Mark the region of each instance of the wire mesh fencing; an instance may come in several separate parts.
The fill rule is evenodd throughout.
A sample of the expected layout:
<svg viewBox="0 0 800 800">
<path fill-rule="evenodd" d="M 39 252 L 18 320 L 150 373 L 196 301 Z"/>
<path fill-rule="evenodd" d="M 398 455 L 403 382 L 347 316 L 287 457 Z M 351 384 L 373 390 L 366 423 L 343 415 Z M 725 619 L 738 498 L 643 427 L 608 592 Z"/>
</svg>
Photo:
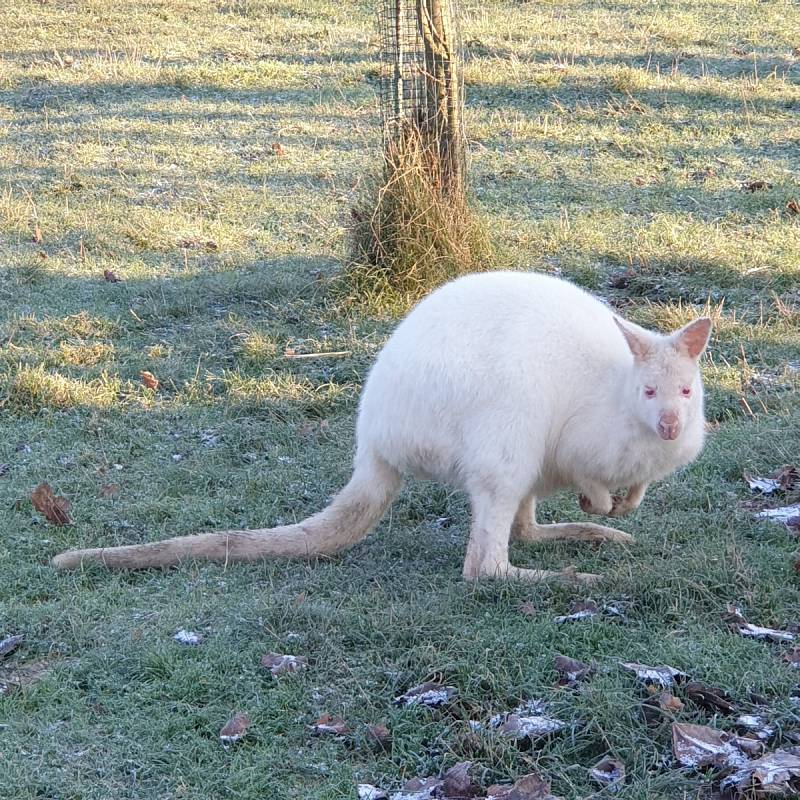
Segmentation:
<svg viewBox="0 0 800 800">
<path fill-rule="evenodd" d="M 407 136 L 419 137 L 426 145 L 435 149 L 438 161 L 438 178 L 446 190 L 461 189 L 465 167 L 465 134 L 463 124 L 463 82 L 461 72 L 461 47 L 459 27 L 459 10 L 457 0 L 382 0 L 379 15 L 381 47 L 381 64 L 380 95 L 385 143 L 402 148 Z"/>
</svg>

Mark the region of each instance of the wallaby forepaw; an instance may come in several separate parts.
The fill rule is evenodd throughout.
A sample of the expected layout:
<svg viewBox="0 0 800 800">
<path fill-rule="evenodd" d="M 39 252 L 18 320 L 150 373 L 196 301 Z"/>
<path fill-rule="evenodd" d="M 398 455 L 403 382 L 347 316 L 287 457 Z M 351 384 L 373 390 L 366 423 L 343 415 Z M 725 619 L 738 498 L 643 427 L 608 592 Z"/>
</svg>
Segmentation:
<svg viewBox="0 0 800 800">
<path fill-rule="evenodd" d="M 608 503 L 599 508 L 588 496 L 581 494 L 579 496 L 579 503 L 581 510 L 588 514 L 593 514 L 606 516 L 609 515 L 613 507 L 613 503 L 609 494 Z"/>
<path fill-rule="evenodd" d="M 619 495 L 614 495 L 612 498 L 612 506 L 611 510 L 607 515 L 611 517 L 617 518 L 625 516 L 633 511 L 634 507 L 628 503 L 627 498 Z"/>
</svg>

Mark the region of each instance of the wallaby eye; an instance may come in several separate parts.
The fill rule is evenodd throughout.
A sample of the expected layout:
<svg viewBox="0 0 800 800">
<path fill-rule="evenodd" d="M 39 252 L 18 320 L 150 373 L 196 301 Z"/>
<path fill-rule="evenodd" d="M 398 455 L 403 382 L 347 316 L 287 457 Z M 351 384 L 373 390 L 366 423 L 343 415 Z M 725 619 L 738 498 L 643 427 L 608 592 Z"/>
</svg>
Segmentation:
<svg viewBox="0 0 800 800">
<path fill-rule="evenodd" d="M 683 387 L 681 391 L 682 395 L 685 397 L 689 397 L 691 394 L 691 389 L 688 387 Z"/>
<path fill-rule="evenodd" d="M 656 396 L 656 389 L 652 387 L 645 387 L 644 392 L 645 397 L 650 398 L 652 398 Z"/>
</svg>

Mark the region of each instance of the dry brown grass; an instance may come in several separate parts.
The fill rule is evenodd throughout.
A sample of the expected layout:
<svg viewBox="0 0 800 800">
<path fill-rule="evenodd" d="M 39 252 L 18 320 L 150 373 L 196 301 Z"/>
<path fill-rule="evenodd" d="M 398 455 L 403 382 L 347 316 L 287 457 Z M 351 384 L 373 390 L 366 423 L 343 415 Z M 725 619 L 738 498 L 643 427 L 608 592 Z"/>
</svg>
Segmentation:
<svg viewBox="0 0 800 800">
<path fill-rule="evenodd" d="M 437 151 L 418 130 L 409 127 L 399 142 L 387 144 L 384 153 L 384 165 L 380 177 L 368 183 L 361 201 L 352 211 L 349 256 L 343 282 L 350 296 L 370 304 L 403 306 L 414 302 L 430 290 L 459 275 L 488 269 L 497 266 L 497 258 L 486 223 L 470 206 L 464 188 L 448 186 L 442 178 Z"/>
</svg>

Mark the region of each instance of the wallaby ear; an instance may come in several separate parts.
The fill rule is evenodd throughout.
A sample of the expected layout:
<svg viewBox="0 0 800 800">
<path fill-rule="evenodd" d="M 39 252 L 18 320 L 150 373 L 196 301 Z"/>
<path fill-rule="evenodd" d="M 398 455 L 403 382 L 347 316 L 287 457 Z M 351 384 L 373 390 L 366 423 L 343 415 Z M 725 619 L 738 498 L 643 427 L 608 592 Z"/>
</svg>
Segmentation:
<svg viewBox="0 0 800 800">
<path fill-rule="evenodd" d="M 678 331 L 673 335 L 677 348 L 694 359 L 698 359 L 705 349 L 707 345 L 711 330 L 711 320 L 705 316 L 690 323 Z"/>
<path fill-rule="evenodd" d="M 635 360 L 640 361 L 646 360 L 649 356 L 651 351 L 651 345 L 647 338 L 619 318 L 614 316 L 614 321 L 624 337 Z"/>
</svg>

